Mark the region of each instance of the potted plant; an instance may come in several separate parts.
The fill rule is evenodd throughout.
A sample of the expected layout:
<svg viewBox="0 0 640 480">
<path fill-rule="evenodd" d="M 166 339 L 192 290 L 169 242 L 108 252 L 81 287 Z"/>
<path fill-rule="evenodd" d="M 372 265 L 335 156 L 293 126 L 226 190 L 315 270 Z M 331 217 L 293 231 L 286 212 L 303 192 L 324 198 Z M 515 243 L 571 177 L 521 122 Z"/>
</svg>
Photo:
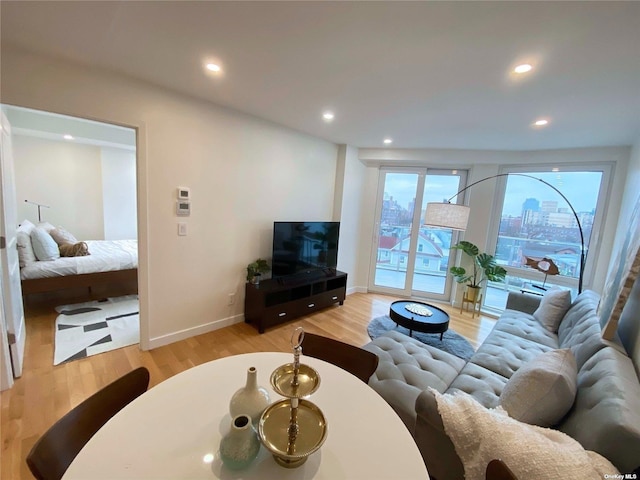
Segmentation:
<svg viewBox="0 0 640 480">
<path fill-rule="evenodd" d="M 260 258 L 255 261 L 251 263 L 247 266 L 247 275 L 246 280 L 254 284 L 259 284 L 260 278 L 263 273 L 270 271 L 270 268 L 266 260 Z"/>
<path fill-rule="evenodd" d="M 497 264 L 493 256 L 486 253 L 480 253 L 479 248 L 471 242 L 465 241 L 461 241 L 450 248 L 460 250 L 471 258 L 473 265 L 473 271 L 468 273 L 463 267 L 451 267 L 450 272 L 457 283 L 467 283 L 467 289 L 466 298 L 471 302 L 476 302 L 483 282 L 490 280 L 490 281 L 503 282 L 506 276 L 507 272 L 503 267 Z"/>
</svg>

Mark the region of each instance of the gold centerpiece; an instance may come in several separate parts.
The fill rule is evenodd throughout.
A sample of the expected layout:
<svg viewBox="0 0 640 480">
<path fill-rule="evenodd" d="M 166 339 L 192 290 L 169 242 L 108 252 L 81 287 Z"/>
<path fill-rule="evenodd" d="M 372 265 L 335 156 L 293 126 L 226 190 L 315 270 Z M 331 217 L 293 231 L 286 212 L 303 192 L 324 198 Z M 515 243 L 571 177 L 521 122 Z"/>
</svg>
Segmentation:
<svg viewBox="0 0 640 480">
<path fill-rule="evenodd" d="M 291 342 L 294 352 L 294 361 L 280 366 L 272 373 L 270 381 L 274 390 L 286 398 L 267 407 L 260 418 L 258 425 L 258 434 L 263 444 L 273 455 L 275 460 L 279 465 L 289 468 L 294 468 L 303 464 L 309 456 L 321 447 L 327 436 L 327 422 L 321 410 L 313 403 L 304 399 L 314 393 L 320 385 L 320 377 L 317 371 L 308 365 L 300 364 L 300 357 L 304 335 L 304 330 L 300 327 L 293 331 Z"/>
</svg>

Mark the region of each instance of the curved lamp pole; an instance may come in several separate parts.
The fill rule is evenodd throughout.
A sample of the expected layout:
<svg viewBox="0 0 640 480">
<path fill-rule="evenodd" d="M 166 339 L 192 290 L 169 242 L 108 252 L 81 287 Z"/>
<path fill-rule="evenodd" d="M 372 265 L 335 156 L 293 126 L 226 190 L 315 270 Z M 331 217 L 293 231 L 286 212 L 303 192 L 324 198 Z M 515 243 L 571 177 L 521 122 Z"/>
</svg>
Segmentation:
<svg viewBox="0 0 640 480">
<path fill-rule="evenodd" d="M 578 293 L 582 292 L 585 261 L 585 247 L 582 227 L 578 216 L 574 208 L 565 195 L 559 190 L 551 184 L 544 180 L 527 174 L 517 173 L 505 173 L 487 177 L 472 183 L 456 193 L 443 203 L 432 202 L 427 204 L 427 207 L 424 220 L 425 225 L 447 228 L 457 230 L 465 230 L 467 225 L 469 215 L 470 207 L 458 204 L 452 204 L 451 200 L 475 185 L 482 182 L 499 177 L 512 176 L 520 176 L 530 178 L 538 181 L 546 185 L 559 194 L 569 207 L 575 218 L 579 230 L 581 245 L 578 289 Z"/>
</svg>

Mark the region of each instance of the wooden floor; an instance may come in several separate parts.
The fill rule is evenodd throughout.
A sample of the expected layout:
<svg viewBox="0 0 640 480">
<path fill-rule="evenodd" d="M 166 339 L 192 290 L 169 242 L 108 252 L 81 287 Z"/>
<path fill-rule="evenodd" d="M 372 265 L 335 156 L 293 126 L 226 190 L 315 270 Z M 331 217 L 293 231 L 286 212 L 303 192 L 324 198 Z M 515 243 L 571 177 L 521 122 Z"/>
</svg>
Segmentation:
<svg viewBox="0 0 640 480">
<path fill-rule="evenodd" d="M 294 327 L 302 326 L 307 331 L 333 337 L 360 347 L 370 341 L 366 329 L 368 323 L 373 317 L 388 314 L 389 304 L 398 298 L 383 295 L 358 293 L 349 296 L 343 306 L 332 307 L 315 314 L 269 329 L 261 336 L 252 325 L 241 323 L 149 351 L 142 351 L 135 345 L 53 367 L 54 324 L 56 315 L 52 305 L 26 306 L 27 341 L 23 376 L 15 382 L 13 388 L 0 394 L 1 406 L 1 437 L 2 441 L 0 479 L 32 479 L 24 459 L 34 443 L 47 428 L 73 407 L 102 387 L 137 366 L 147 366 L 151 375 L 150 388 L 176 374 L 199 364 L 230 355 L 260 351 L 291 351 L 289 340 Z M 472 319 L 470 313 L 460 314 L 458 309 L 445 305 L 439 305 L 450 314 L 450 328 L 464 336 L 475 346 L 482 343 L 493 327 L 496 320 L 483 316 Z"/>
</svg>

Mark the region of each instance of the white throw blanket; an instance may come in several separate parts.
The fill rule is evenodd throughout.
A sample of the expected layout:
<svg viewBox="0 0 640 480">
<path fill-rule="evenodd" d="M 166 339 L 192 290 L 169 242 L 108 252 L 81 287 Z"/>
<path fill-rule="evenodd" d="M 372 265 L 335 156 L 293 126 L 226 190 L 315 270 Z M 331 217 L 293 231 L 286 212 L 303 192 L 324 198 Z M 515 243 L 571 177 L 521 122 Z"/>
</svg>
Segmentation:
<svg viewBox="0 0 640 480">
<path fill-rule="evenodd" d="M 595 479 L 612 478 L 618 471 L 609 461 L 597 453 L 585 450 L 576 440 L 559 431 L 527 424 L 509 417 L 505 410 L 500 406 L 494 409 L 485 408 L 469 395 L 460 393 L 454 395 L 442 394 L 430 389 L 435 396 L 446 434 L 450 437 L 457 453 L 463 463 L 466 480 L 484 480 L 486 467 L 491 459 L 501 459 L 519 479 Z"/>
</svg>

